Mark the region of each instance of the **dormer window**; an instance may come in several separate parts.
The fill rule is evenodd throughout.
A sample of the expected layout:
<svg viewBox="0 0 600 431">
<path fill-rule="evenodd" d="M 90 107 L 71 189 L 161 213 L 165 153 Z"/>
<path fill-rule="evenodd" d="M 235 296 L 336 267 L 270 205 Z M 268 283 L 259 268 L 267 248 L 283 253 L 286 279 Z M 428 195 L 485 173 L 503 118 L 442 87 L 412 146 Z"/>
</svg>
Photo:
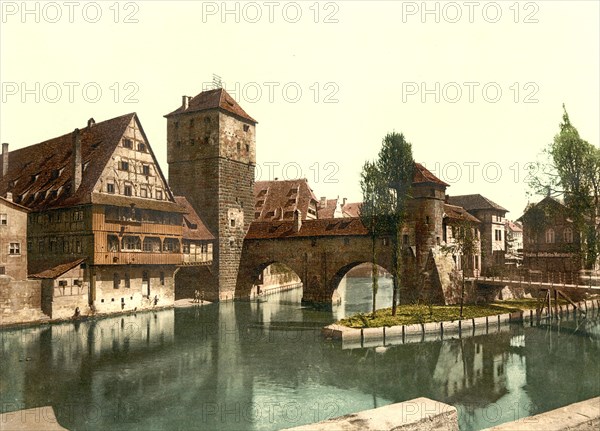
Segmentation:
<svg viewBox="0 0 600 431">
<path fill-rule="evenodd" d="M 53 169 L 51 175 L 51 179 L 57 179 L 59 177 L 60 173 L 61 172 L 57 169 Z"/>
</svg>

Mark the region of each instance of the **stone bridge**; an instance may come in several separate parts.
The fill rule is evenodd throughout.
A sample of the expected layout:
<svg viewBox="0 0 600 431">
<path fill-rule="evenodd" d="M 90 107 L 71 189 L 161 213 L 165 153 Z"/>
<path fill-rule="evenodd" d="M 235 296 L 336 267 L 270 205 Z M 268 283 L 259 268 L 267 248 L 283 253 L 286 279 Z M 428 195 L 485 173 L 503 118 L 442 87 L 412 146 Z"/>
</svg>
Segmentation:
<svg viewBox="0 0 600 431">
<path fill-rule="evenodd" d="M 358 218 L 337 218 L 299 221 L 255 222 L 251 224 L 244 241 L 235 294 L 236 298 L 248 298 L 254 285 L 261 283 L 259 277 L 265 268 L 274 263 L 285 264 L 297 274 L 303 283 L 303 303 L 331 305 L 339 283 L 349 270 L 362 263 L 372 262 L 372 239 Z M 391 247 L 388 241 L 377 239 L 376 248 L 377 264 L 391 273 Z"/>
</svg>

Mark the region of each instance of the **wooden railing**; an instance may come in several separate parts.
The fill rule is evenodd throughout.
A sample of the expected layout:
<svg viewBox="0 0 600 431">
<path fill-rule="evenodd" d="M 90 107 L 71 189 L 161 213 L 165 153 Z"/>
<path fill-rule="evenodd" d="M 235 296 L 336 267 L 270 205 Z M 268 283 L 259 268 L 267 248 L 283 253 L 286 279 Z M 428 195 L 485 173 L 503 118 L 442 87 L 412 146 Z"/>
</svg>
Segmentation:
<svg viewBox="0 0 600 431">
<path fill-rule="evenodd" d="M 162 264 L 169 265 L 180 265 L 183 259 L 181 253 L 155 252 L 130 251 L 128 252 L 97 252 L 94 256 L 94 264 L 108 265 L 139 264 L 151 264 L 158 265 Z"/>
</svg>

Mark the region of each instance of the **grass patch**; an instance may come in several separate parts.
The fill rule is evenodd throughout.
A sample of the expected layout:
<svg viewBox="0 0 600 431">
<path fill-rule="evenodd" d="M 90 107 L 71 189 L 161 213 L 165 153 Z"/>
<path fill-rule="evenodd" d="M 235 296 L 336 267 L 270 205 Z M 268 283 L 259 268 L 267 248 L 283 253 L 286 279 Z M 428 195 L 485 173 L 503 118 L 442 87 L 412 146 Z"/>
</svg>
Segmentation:
<svg viewBox="0 0 600 431">
<path fill-rule="evenodd" d="M 450 305 L 446 306 L 436 305 L 430 308 L 426 305 L 402 305 L 397 307 L 397 315 L 392 317 L 391 308 L 382 309 L 376 311 L 375 316 L 371 313 L 362 313 L 340 320 L 336 323 L 344 326 L 355 328 L 375 327 L 416 324 L 456 320 L 460 319 L 460 305 Z M 463 319 L 468 319 L 495 315 L 522 310 L 523 309 L 535 308 L 536 300 L 518 300 L 516 301 L 505 301 L 488 304 L 472 305 L 464 305 L 463 310 Z"/>
</svg>

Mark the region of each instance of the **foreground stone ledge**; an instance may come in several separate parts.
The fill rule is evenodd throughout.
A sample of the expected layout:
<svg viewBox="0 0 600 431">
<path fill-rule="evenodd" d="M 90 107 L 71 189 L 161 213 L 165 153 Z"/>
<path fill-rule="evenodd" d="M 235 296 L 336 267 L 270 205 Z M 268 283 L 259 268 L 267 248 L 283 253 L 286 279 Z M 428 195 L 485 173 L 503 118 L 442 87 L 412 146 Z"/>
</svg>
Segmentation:
<svg viewBox="0 0 600 431">
<path fill-rule="evenodd" d="M 283 431 L 402 431 L 459 431 L 457 410 L 449 405 L 426 398 L 417 398 L 415 399 L 378 408 L 359 412 L 331 419 L 317 423 L 288 429 Z"/>
<path fill-rule="evenodd" d="M 58 422 L 51 406 L 45 406 L 0 414 L 0 429 L 3 431 L 67 431 L 67 429 L 61 426 Z"/>
<path fill-rule="evenodd" d="M 523 418 L 513 422 L 509 422 L 482 431 L 589 431 L 596 431 L 600 429 L 600 397 L 596 397 L 588 400 L 568 405 L 567 406 L 529 417 Z"/>
</svg>

